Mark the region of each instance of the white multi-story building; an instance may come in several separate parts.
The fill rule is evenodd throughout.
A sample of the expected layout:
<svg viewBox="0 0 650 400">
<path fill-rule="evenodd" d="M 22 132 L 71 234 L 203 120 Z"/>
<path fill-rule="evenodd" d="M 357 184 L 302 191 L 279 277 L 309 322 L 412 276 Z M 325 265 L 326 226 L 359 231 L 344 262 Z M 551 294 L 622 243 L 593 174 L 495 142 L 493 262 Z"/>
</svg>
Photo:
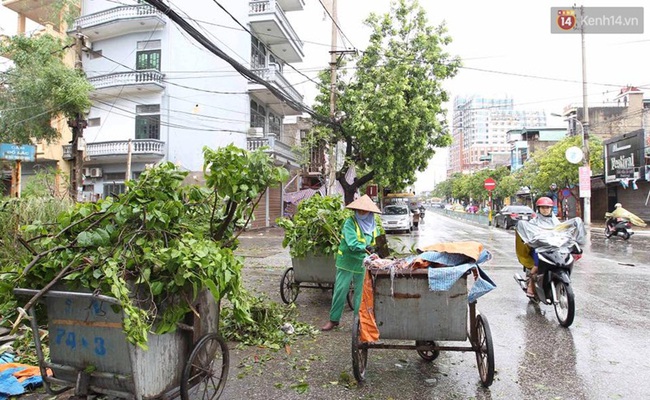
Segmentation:
<svg viewBox="0 0 650 400">
<path fill-rule="evenodd" d="M 506 134 L 509 130 L 527 127 L 546 127 L 546 115 L 544 111 L 515 110 L 513 100 L 509 98 L 488 98 L 477 96 L 469 97 L 456 97 L 454 101 L 452 135 L 452 143 L 449 153 L 448 175 L 459 172 L 469 172 L 482 167 L 490 158 L 490 154 L 510 152 L 510 145 Z"/>
<path fill-rule="evenodd" d="M 92 95 L 93 105 L 87 116 L 87 126 L 83 134 L 85 146 L 83 197 L 91 199 L 122 193 L 125 189 L 125 180 L 137 177 L 148 165 L 161 161 L 170 161 L 189 171 L 203 171 L 202 150 L 204 146 L 216 148 L 232 143 L 243 148 L 254 149 L 267 145 L 279 164 L 297 170 L 296 158 L 291 149 L 296 139 L 282 132 L 285 116 L 302 114 L 302 110 L 293 108 L 265 86 L 243 77 L 228 63 L 206 49 L 167 16 L 142 0 L 81 0 L 81 15 L 68 28 L 68 36 L 82 35 L 84 42 L 82 61 L 83 69 L 95 89 Z M 242 66 L 283 92 L 296 103 L 302 103 L 302 97 L 282 75 L 289 64 L 303 61 L 303 44 L 287 18 L 285 12 L 300 12 L 304 6 L 304 0 L 220 0 L 218 4 L 211 0 L 192 0 L 167 4 L 211 42 Z M 43 6 L 54 6 L 55 0 L 41 0 L 37 6 L 31 0 L 4 0 L 2 4 L 40 22 Z M 281 188 L 268 191 L 263 207 L 265 214 L 261 225 L 272 223 L 281 206 Z M 75 153 L 71 145 L 64 145 L 64 159 L 73 160 Z"/>
</svg>

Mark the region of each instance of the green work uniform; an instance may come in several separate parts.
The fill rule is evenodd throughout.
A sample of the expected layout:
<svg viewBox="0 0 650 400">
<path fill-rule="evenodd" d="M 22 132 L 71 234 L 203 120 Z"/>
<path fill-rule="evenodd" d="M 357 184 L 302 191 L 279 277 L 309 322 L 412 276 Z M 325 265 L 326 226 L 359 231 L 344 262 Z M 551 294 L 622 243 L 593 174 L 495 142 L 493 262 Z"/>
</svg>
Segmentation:
<svg viewBox="0 0 650 400">
<path fill-rule="evenodd" d="M 338 322 L 341 317 L 351 282 L 354 284 L 354 310 L 356 314 L 360 306 L 363 287 L 363 283 L 365 270 L 363 266 L 363 259 L 367 256 L 366 247 L 375 245 L 375 238 L 379 233 L 379 229 L 377 226 L 370 235 L 362 233 L 360 228 L 354 217 L 350 217 L 344 221 L 341 233 L 341 240 L 336 261 L 337 272 L 334 287 L 332 303 L 330 313 L 330 321 Z"/>
</svg>

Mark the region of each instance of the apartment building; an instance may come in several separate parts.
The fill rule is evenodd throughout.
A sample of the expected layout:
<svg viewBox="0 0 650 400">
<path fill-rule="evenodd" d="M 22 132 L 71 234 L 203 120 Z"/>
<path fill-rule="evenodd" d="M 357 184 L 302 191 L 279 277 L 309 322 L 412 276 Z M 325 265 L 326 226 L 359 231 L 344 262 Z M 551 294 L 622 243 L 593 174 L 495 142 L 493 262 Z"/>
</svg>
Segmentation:
<svg viewBox="0 0 650 400">
<path fill-rule="evenodd" d="M 470 172 L 482 168 L 492 154 L 507 153 L 511 151 L 511 146 L 508 142 L 507 132 L 513 129 L 520 129 L 526 127 L 546 127 L 546 116 L 545 111 L 515 110 L 513 99 L 507 97 L 495 98 L 476 96 L 454 97 L 452 132 L 452 144 L 449 151 L 448 176 L 458 172 Z"/>
</svg>

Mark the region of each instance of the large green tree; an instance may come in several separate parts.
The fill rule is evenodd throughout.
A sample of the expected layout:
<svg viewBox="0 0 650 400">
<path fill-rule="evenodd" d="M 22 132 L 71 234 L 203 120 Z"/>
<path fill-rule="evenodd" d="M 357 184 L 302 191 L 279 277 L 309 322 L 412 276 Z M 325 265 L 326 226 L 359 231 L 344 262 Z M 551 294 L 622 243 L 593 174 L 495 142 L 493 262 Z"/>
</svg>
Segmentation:
<svg viewBox="0 0 650 400">
<path fill-rule="evenodd" d="M 52 122 L 58 118 L 74 119 L 78 113 L 82 113 L 90 108 L 89 92 L 93 89 L 81 72 L 64 64 L 63 56 L 67 46 L 60 40 L 47 34 L 31 37 L 20 35 L 14 36 L 0 44 L 0 54 L 13 60 L 13 66 L 0 74 L 0 142 L 27 144 L 42 140 L 49 142 L 57 140 L 61 134 L 52 126 Z"/>
<path fill-rule="evenodd" d="M 390 12 L 382 16 L 372 13 L 365 22 L 372 30 L 368 47 L 355 58 L 354 72 L 348 81 L 339 80 L 336 104 L 337 115 L 343 115 L 342 119 L 336 121 L 334 128 L 321 129 L 325 139 L 331 145 L 341 142 L 345 145 L 345 158 L 341 168 L 336 172 L 336 178 L 344 188 L 346 204 L 351 201 L 356 190 L 371 180 L 384 186 L 400 189 L 414 182 L 416 172 L 425 170 L 429 160 L 435 153 L 435 149 L 447 146 L 452 142 L 445 123 L 446 111 L 442 104 L 448 100 L 447 92 L 443 88 L 443 82 L 456 74 L 460 61 L 445 52 L 445 48 L 451 41 L 444 24 L 434 27 L 429 25 L 424 11 L 416 1 L 399 0 L 392 2 Z M 330 94 L 328 85 L 323 85 L 315 108 L 321 115 L 330 117 Z M 356 165 L 358 176 L 351 185 L 345 181 L 344 175 L 350 165 Z"/>
<path fill-rule="evenodd" d="M 578 183 L 578 167 L 582 165 L 571 164 L 566 160 L 565 153 L 568 148 L 574 146 L 581 147 L 582 145 L 580 136 L 568 136 L 552 146 L 544 150 L 535 152 L 530 160 L 526 162 L 520 174 L 525 185 L 530 187 L 535 193 L 545 193 L 552 183 L 556 183 L 560 188 L 569 185 L 574 185 Z M 601 140 L 597 136 L 592 136 L 589 141 L 590 165 L 593 174 L 597 175 L 603 172 L 603 145 Z"/>
</svg>

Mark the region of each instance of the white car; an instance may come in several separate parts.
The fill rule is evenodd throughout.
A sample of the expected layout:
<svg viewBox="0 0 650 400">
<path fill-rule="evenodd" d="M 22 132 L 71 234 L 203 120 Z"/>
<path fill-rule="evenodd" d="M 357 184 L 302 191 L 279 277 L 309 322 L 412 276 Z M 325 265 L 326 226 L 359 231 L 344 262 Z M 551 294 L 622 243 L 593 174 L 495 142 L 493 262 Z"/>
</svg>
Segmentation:
<svg viewBox="0 0 650 400">
<path fill-rule="evenodd" d="M 386 232 L 393 231 L 402 231 L 409 232 L 413 230 L 413 216 L 408 206 L 400 204 L 393 204 L 391 205 L 386 205 L 381 216 L 381 219 L 383 227 Z"/>
</svg>

